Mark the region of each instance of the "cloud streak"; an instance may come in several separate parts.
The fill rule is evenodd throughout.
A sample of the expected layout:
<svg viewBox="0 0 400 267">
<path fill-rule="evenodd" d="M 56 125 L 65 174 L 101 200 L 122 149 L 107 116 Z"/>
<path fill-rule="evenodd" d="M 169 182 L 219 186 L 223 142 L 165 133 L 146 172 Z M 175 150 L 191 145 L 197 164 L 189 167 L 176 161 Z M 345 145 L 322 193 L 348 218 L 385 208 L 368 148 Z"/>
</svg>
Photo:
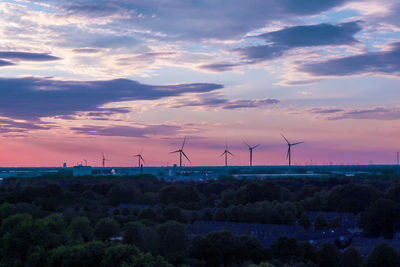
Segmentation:
<svg viewBox="0 0 400 267">
<path fill-rule="evenodd" d="M 230 110 L 238 109 L 255 108 L 271 105 L 280 103 L 280 101 L 276 99 L 264 99 L 242 100 L 230 100 L 224 99 L 221 95 L 210 93 L 212 94 L 206 94 L 200 95 L 190 99 L 180 99 L 170 106 L 173 108 L 193 107 L 216 108 Z"/>
<path fill-rule="evenodd" d="M 58 57 L 53 56 L 46 53 L 39 53 L 21 52 L 1 51 L 0 52 L 0 58 L 5 59 L 9 59 L 25 61 L 40 61 L 38 62 L 45 61 L 51 61 L 60 60 L 60 58 Z"/>
<path fill-rule="evenodd" d="M 315 114 L 325 119 L 332 120 L 355 119 L 378 120 L 400 120 L 400 108 L 398 107 L 386 108 L 388 107 L 371 107 L 373 108 L 359 109 L 353 109 L 331 108 L 316 108 L 306 111 L 311 114 Z"/>
<path fill-rule="evenodd" d="M 299 70 L 316 76 L 332 76 L 355 75 L 369 73 L 373 73 L 380 74 L 378 73 L 400 75 L 400 43 L 394 43 L 389 51 L 373 52 L 368 52 L 363 54 L 334 59 L 322 62 L 305 64 L 299 67 Z"/>
<path fill-rule="evenodd" d="M 104 111 L 100 106 L 113 102 L 140 100 L 154 100 L 174 96 L 178 96 L 187 93 L 199 93 L 210 92 L 224 87 L 218 84 L 204 83 L 165 85 L 159 86 L 142 84 L 138 82 L 126 79 L 120 79 L 100 81 L 68 81 L 45 78 L 30 77 L 26 78 L 0 78 L 0 115 L 6 117 L 20 119 L 37 120 L 42 117 L 48 117 L 60 115 L 68 115 L 73 114 L 79 111 Z"/>
<path fill-rule="evenodd" d="M 172 125 L 166 125 L 160 124 L 162 125 L 148 125 L 140 127 L 132 126 L 122 126 L 118 125 L 110 126 L 93 126 L 73 127 L 71 128 L 75 133 L 80 134 L 88 135 L 107 136 L 130 137 L 145 138 L 150 136 L 159 135 L 174 135 L 178 133 L 181 129 L 181 127 Z"/>
<path fill-rule="evenodd" d="M 360 21 L 354 21 L 356 22 L 351 22 L 334 25 L 325 23 L 313 25 L 306 25 L 290 27 L 277 31 L 267 33 L 256 36 L 263 39 L 269 44 L 235 49 L 234 51 L 237 52 L 246 59 L 256 62 L 274 59 L 283 55 L 287 51 L 295 48 L 334 45 L 347 45 L 359 42 L 352 36 L 361 30 Z"/>
</svg>

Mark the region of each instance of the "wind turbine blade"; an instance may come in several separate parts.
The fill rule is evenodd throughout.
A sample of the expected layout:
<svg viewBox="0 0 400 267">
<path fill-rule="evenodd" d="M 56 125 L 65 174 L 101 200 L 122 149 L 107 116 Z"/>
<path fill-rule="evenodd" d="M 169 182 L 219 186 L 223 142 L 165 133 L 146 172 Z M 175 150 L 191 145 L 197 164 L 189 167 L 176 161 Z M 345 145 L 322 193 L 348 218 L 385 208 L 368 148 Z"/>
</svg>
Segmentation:
<svg viewBox="0 0 400 267">
<path fill-rule="evenodd" d="M 289 149 L 288 149 L 286 157 L 287 160 L 289 156 Z"/>
<path fill-rule="evenodd" d="M 301 142 L 299 142 L 291 144 L 292 146 L 297 145 L 305 142 L 303 141 Z"/>
<path fill-rule="evenodd" d="M 183 141 L 181 149 L 183 149 L 186 141 L 186 135 L 184 138 L 184 141 Z"/>
<path fill-rule="evenodd" d="M 143 162 L 144 164 L 145 162 L 145 161 L 141 155 L 140 156 L 140 157 Z"/>
<path fill-rule="evenodd" d="M 228 152 L 224 151 L 220 156 L 221 157 L 226 153 Z"/>
<path fill-rule="evenodd" d="M 289 142 L 283 134 L 281 132 L 281 135 L 288 144 L 291 144 Z"/>
<path fill-rule="evenodd" d="M 143 149 L 142 147 L 139 154 L 141 155 L 143 151 Z"/>
<path fill-rule="evenodd" d="M 252 147 L 252 149 L 254 149 L 260 146 L 260 144 L 256 144 L 258 145 Z"/>
<path fill-rule="evenodd" d="M 176 151 L 169 152 L 169 154 L 177 153 L 181 151 L 180 150 L 176 150 Z"/>
<path fill-rule="evenodd" d="M 235 156 L 229 151 L 226 152 L 228 153 L 232 156 Z"/>
<path fill-rule="evenodd" d="M 251 146 L 247 143 L 244 141 L 243 140 L 244 144 L 245 144 L 249 147 L 247 148 L 251 148 Z"/>
<path fill-rule="evenodd" d="M 187 160 L 191 163 L 190 159 L 186 156 L 186 155 L 182 150 L 182 153 Z"/>
<path fill-rule="evenodd" d="M 228 147 L 227 142 L 226 140 L 225 142 L 225 149 L 226 151 Z"/>
</svg>

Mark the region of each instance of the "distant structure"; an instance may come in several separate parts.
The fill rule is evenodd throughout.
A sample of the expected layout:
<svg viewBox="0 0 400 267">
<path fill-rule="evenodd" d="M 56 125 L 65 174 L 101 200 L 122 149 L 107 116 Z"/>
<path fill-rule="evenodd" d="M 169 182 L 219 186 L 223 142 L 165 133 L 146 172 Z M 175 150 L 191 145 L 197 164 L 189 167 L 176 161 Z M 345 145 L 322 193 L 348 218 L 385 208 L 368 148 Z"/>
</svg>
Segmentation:
<svg viewBox="0 0 400 267">
<path fill-rule="evenodd" d="M 67 168 L 67 163 L 63 163 L 63 168 Z"/>
<path fill-rule="evenodd" d="M 397 152 L 397 165 L 400 165 L 400 152 Z"/>
<path fill-rule="evenodd" d="M 142 166 L 142 162 L 141 164 L 142 160 L 144 164 L 145 162 L 142 156 L 142 149 L 139 154 L 138 152 L 138 154 L 133 156 L 133 157 L 137 157 L 138 159 L 138 167 L 141 168 Z"/>
<path fill-rule="evenodd" d="M 228 150 L 228 146 L 226 141 L 225 144 L 225 148 L 224 152 L 220 155 L 220 157 L 224 155 L 225 155 L 225 166 L 227 170 L 228 164 L 228 154 L 232 156 L 235 156 Z"/>
<path fill-rule="evenodd" d="M 102 156 L 102 165 L 103 169 L 105 166 L 105 162 L 110 160 L 108 159 L 106 159 L 103 151 Z"/>
<path fill-rule="evenodd" d="M 257 148 L 257 147 L 261 145 L 259 144 L 258 144 L 255 146 L 251 146 L 247 143 L 244 141 L 244 142 L 247 146 L 249 150 L 250 155 L 250 159 L 249 166 L 252 167 L 253 151 L 253 149 Z"/>
<path fill-rule="evenodd" d="M 299 144 L 304 143 L 303 141 L 294 143 L 290 143 L 283 134 L 281 134 L 284 139 L 287 143 L 288 147 L 288 149 L 286 157 L 287 158 L 289 163 L 289 168 L 291 165 L 291 147 Z"/>
<path fill-rule="evenodd" d="M 92 171 L 92 167 L 88 166 L 78 165 L 73 167 L 73 175 L 74 177 L 83 176 L 89 176 L 93 175 Z"/>
<path fill-rule="evenodd" d="M 185 135 L 181 148 L 175 151 L 170 152 L 170 153 L 168 154 L 179 153 L 179 165 L 181 169 L 182 166 L 182 155 L 191 163 L 190 159 L 187 157 L 183 150 L 185 144 L 186 138 L 186 137 Z"/>
</svg>

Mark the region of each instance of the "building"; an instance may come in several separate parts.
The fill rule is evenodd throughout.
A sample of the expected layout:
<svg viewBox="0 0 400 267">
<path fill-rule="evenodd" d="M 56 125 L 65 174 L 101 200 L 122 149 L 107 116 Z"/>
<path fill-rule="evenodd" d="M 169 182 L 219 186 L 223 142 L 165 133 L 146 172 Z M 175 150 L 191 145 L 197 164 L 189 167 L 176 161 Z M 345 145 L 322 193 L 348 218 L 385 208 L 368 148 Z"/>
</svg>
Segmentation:
<svg viewBox="0 0 400 267">
<path fill-rule="evenodd" d="M 92 167 L 90 166 L 89 166 L 78 165 L 73 167 L 73 175 L 74 177 L 81 176 L 89 176 L 93 175 L 92 171 Z"/>
</svg>

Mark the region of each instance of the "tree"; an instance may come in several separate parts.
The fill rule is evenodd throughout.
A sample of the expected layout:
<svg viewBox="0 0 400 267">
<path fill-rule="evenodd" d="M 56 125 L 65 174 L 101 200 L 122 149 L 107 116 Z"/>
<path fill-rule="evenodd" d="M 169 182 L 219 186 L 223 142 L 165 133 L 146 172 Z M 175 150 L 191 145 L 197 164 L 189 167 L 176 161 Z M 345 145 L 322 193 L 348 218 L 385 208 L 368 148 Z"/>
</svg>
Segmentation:
<svg viewBox="0 0 400 267">
<path fill-rule="evenodd" d="M 333 228 L 338 228 L 342 226 L 340 220 L 341 219 L 337 216 L 336 216 L 332 218 L 330 226 Z"/>
<path fill-rule="evenodd" d="M 201 215 L 202 220 L 212 220 L 213 216 L 212 212 L 210 208 L 205 208 L 207 209 L 204 209 L 202 216 Z"/>
<path fill-rule="evenodd" d="M 77 240 L 81 240 L 87 242 L 91 240 L 92 238 L 93 233 L 93 229 L 91 226 L 89 219 L 86 217 L 76 217 L 71 223 L 69 227 L 70 230 L 74 239 Z"/>
<path fill-rule="evenodd" d="M 302 213 L 299 219 L 299 225 L 300 225 L 306 230 L 308 230 L 311 226 L 312 224 L 308 216 L 306 215 L 308 214 Z"/>
<path fill-rule="evenodd" d="M 175 262 L 184 259 L 184 252 L 186 248 L 187 242 L 186 226 L 182 224 L 174 221 L 169 221 L 162 224 L 158 227 L 158 231 L 160 238 L 160 248 L 161 252 L 165 257 L 168 261 Z"/>
<path fill-rule="evenodd" d="M 380 243 L 378 243 L 370 253 L 368 257 L 366 266 L 371 267 L 383 267 L 381 266 L 390 267 L 395 267 L 399 266 L 400 262 L 399 254 L 398 251 L 384 242 Z"/>
<path fill-rule="evenodd" d="M 319 213 L 316 217 L 315 219 L 315 223 L 314 228 L 317 230 L 321 230 L 329 228 L 329 224 L 327 220 L 326 219 L 325 215 L 323 213 Z"/>
<path fill-rule="evenodd" d="M 284 262 L 290 262 L 294 257 L 294 253 L 296 249 L 297 245 L 297 241 L 295 238 L 289 237 L 281 237 L 271 244 L 271 251 L 274 257 Z"/>
<path fill-rule="evenodd" d="M 343 267 L 359 267 L 363 266 L 363 259 L 360 253 L 356 248 L 350 247 L 343 251 L 343 253 L 340 258 L 340 266 Z"/>
<path fill-rule="evenodd" d="M 228 217 L 226 212 L 224 208 L 218 208 L 214 215 L 214 216 L 213 220 L 216 221 L 227 221 Z"/>
<path fill-rule="evenodd" d="M 119 230 L 119 224 L 115 220 L 107 218 L 102 218 L 104 219 L 99 220 L 95 226 L 95 228 L 94 233 L 97 238 L 104 241 L 108 240 L 112 237 L 117 235 Z"/>
<path fill-rule="evenodd" d="M 108 199 L 110 204 L 112 205 L 116 205 L 120 203 L 135 203 L 135 202 L 139 195 L 139 191 L 136 188 L 126 184 L 119 183 L 110 188 L 109 192 L 108 193 Z"/>
<path fill-rule="evenodd" d="M 331 243 L 324 243 L 320 248 L 318 251 L 319 259 L 320 264 L 318 265 L 321 267 L 334 267 L 339 266 L 339 255 L 337 249 L 335 245 Z"/>
<path fill-rule="evenodd" d="M 371 186 L 354 184 L 354 183 L 348 184 L 335 186 L 329 194 L 327 198 L 327 203 L 328 209 L 340 212 L 352 212 L 355 214 L 363 210 L 371 204 L 379 197 L 379 193 L 377 189 Z"/>
<path fill-rule="evenodd" d="M 397 204 L 391 200 L 383 199 L 379 199 L 372 205 L 363 213 L 361 214 L 359 222 L 361 226 L 365 231 L 368 236 L 377 237 L 381 234 L 383 234 L 385 238 L 392 238 L 396 230 L 396 225 L 400 222 L 399 209 Z"/>
<path fill-rule="evenodd" d="M 130 222 L 125 226 L 124 233 L 123 237 L 124 243 L 136 245 L 141 251 L 150 252 L 154 255 L 158 253 L 158 247 L 160 238 L 157 232 L 153 228 L 145 226 L 143 224 L 136 222 Z"/>
<path fill-rule="evenodd" d="M 186 219 L 183 214 L 181 209 L 177 207 L 168 207 L 164 209 L 163 214 L 164 218 L 167 220 L 172 220 L 177 221 L 182 223 L 186 223 Z"/>
</svg>

